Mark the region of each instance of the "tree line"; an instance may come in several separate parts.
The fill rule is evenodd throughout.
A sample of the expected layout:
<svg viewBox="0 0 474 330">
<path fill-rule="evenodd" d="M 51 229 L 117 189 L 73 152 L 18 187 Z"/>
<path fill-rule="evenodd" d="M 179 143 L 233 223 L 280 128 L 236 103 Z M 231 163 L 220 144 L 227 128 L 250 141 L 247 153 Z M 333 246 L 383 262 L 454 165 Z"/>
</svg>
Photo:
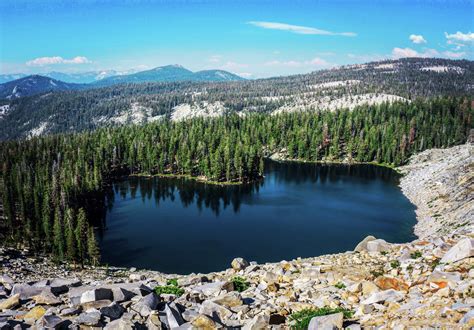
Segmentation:
<svg viewBox="0 0 474 330">
<path fill-rule="evenodd" d="M 452 97 L 407 103 L 403 102 L 370 106 L 361 106 L 351 111 L 347 110 L 295 113 L 275 115 L 254 114 L 243 117 L 233 114 L 217 118 L 198 118 L 182 122 L 162 121 L 140 126 L 105 128 L 90 132 L 52 135 L 23 140 L 6 141 L 0 144 L 0 160 L 1 168 L 0 187 L 2 206 L 0 225 L 4 236 L 2 241 L 12 244 L 28 246 L 35 250 L 51 254 L 57 259 L 81 264 L 98 262 L 100 257 L 94 227 L 100 225 L 94 220 L 106 204 L 105 187 L 120 176 L 133 174 L 146 175 L 181 175 L 219 183 L 234 182 L 254 182 L 262 177 L 265 157 L 277 152 L 287 159 L 310 161 L 376 162 L 398 166 L 405 163 L 412 154 L 429 148 L 450 146 L 463 143 L 473 123 L 473 110 L 469 99 Z"/>
</svg>

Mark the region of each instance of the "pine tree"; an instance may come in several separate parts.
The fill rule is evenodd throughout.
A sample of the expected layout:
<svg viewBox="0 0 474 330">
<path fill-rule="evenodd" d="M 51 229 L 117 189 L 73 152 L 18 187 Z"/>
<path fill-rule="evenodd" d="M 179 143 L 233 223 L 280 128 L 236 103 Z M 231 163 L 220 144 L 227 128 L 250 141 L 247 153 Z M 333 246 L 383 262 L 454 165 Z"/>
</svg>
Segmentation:
<svg viewBox="0 0 474 330">
<path fill-rule="evenodd" d="M 65 230 L 67 254 L 67 258 L 69 262 L 74 262 L 77 260 L 77 256 L 76 241 L 74 230 L 75 226 L 74 219 L 74 215 L 72 209 L 67 209 L 66 213 L 65 222 Z"/>
<path fill-rule="evenodd" d="M 85 260 L 87 251 L 86 252 L 87 246 L 87 220 L 85 212 L 83 208 L 80 208 L 77 217 L 77 222 L 75 230 L 75 235 L 77 251 L 78 259 L 82 266 Z"/>
<path fill-rule="evenodd" d="M 62 260 L 64 259 L 65 245 L 64 234 L 62 222 L 61 215 L 59 208 L 57 208 L 54 216 L 53 233 L 54 254 L 57 259 L 58 260 Z"/>
<path fill-rule="evenodd" d="M 88 231 L 87 240 L 87 253 L 89 258 L 89 262 L 93 265 L 97 265 L 99 262 L 100 255 L 98 246 L 97 245 L 96 239 L 93 227 L 91 226 L 90 226 Z"/>
</svg>

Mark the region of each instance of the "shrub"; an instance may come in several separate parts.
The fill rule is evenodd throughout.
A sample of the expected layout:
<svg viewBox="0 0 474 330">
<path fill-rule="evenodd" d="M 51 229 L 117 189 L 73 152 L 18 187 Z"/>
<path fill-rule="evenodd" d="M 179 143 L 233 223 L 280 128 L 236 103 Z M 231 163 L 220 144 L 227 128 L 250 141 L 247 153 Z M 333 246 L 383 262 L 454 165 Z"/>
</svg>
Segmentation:
<svg viewBox="0 0 474 330">
<path fill-rule="evenodd" d="M 342 312 L 345 318 L 352 318 L 353 312 L 349 310 L 342 308 L 336 308 L 322 307 L 324 308 L 308 309 L 304 309 L 298 312 L 293 313 L 288 317 L 292 324 L 290 328 L 299 330 L 300 329 L 307 329 L 312 318 L 314 317 L 328 315 L 337 313 Z"/>
<path fill-rule="evenodd" d="M 179 297 L 180 296 L 184 293 L 184 289 L 180 288 L 178 284 L 177 279 L 171 279 L 167 281 L 167 285 L 165 286 L 156 286 L 154 289 L 155 293 L 159 295 L 162 294 L 173 294 Z"/>
<path fill-rule="evenodd" d="M 422 257 L 422 253 L 420 251 L 416 251 L 412 253 L 411 252 L 410 256 L 412 259 L 416 259 Z"/>
<path fill-rule="evenodd" d="M 179 286 L 178 284 L 178 280 L 176 279 L 170 279 L 167 281 L 167 285 L 174 286 L 178 287 Z"/>
<path fill-rule="evenodd" d="M 400 267 L 400 262 L 397 260 L 392 260 L 390 264 L 392 268 L 396 268 Z"/>
<path fill-rule="evenodd" d="M 347 287 L 346 286 L 344 283 L 340 282 L 334 285 L 334 286 L 339 289 L 343 289 Z"/>
<path fill-rule="evenodd" d="M 247 282 L 245 278 L 237 276 L 230 281 L 233 283 L 235 291 L 242 292 L 248 289 L 250 285 L 249 282 Z"/>
</svg>

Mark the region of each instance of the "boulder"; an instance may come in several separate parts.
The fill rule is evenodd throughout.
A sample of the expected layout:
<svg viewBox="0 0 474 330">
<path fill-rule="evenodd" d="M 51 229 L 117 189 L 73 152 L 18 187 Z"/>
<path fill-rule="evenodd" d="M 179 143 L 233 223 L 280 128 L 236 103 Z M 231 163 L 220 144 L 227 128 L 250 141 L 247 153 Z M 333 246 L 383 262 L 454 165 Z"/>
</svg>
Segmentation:
<svg viewBox="0 0 474 330">
<path fill-rule="evenodd" d="M 234 290 L 234 287 L 232 282 L 220 281 L 218 282 L 207 283 L 202 285 L 196 286 L 193 290 L 201 293 L 205 295 L 206 296 L 217 296 L 220 292 L 225 290 L 229 292 Z"/>
<path fill-rule="evenodd" d="M 216 322 L 206 315 L 200 314 L 194 319 L 191 323 L 193 327 L 202 330 L 213 330 L 218 328 Z"/>
<path fill-rule="evenodd" d="M 265 329 L 269 328 L 269 316 L 260 314 L 260 315 L 255 316 L 253 319 L 246 323 L 245 324 L 242 328 L 242 330 L 256 330 Z"/>
<path fill-rule="evenodd" d="M 191 322 L 197 317 L 200 315 L 198 309 L 199 308 L 194 307 L 192 308 L 187 308 L 182 314 L 183 319 L 186 321 Z"/>
<path fill-rule="evenodd" d="M 99 326 L 100 321 L 101 317 L 101 313 L 97 310 L 95 309 L 92 309 L 80 314 L 75 320 L 76 323 L 81 325 L 92 326 Z"/>
<path fill-rule="evenodd" d="M 158 306 L 159 300 L 158 296 L 154 293 L 151 293 L 146 296 L 141 298 L 137 303 L 132 306 L 132 309 L 139 313 L 141 316 L 146 317 L 150 315 L 151 311 L 156 310 L 157 306 Z"/>
<path fill-rule="evenodd" d="M 334 313 L 336 314 L 332 314 L 323 316 L 313 317 L 310 322 L 308 328 L 308 330 L 321 330 L 342 329 L 343 323 L 343 313 Z"/>
<path fill-rule="evenodd" d="M 443 263 L 451 263 L 467 258 L 474 256 L 474 239 L 468 238 L 463 238 L 448 251 L 443 257 L 440 262 Z"/>
<path fill-rule="evenodd" d="M 70 324 L 73 323 L 69 320 L 60 318 L 59 316 L 52 314 L 45 314 L 41 319 L 37 321 L 36 325 L 38 328 L 53 329 L 68 329 Z"/>
<path fill-rule="evenodd" d="M 82 308 L 82 310 L 94 309 L 98 309 L 109 306 L 112 302 L 113 301 L 109 300 L 105 299 L 107 300 L 99 300 L 87 302 L 83 303 L 77 306 Z"/>
<path fill-rule="evenodd" d="M 214 318 L 216 316 L 218 317 L 219 321 L 223 321 L 229 318 L 230 318 L 233 313 L 232 311 L 221 305 L 215 303 L 209 300 L 205 300 L 200 307 L 199 313 L 207 315 Z"/>
<path fill-rule="evenodd" d="M 36 306 L 29 311 L 22 317 L 26 322 L 31 324 L 35 322 L 41 318 L 46 312 L 46 310 L 44 307 L 40 306 Z"/>
<path fill-rule="evenodd" d="M 20 294 L 18 293 L 11 296 L 7 299 L 0 301 L 0 310 L 5 310 L 14 308 L 20 305 Z"/>
<path fill-rule="evenodd" d="M 77 308 L 72 307 L 70 308 L 66 308 L 62 310 L 61 309 L 60 315 L 63 316 L 71 316 L 80 314 L 81 310 Z"/>
<path fill-rule="evenodd" d="M 7 274 L 3 274 L 1 275 L 0 276 L 0 282 L 6 289 L 11 290 L 14 283 L 13 279 L 9 276 Z"/>
<path fill-rule="evenodd" d="M 125 330 L 134 329 L 134 325 L 132 321 L 130 319 L 126 319 L 122 318 L 110 322 L 105 325 L 104 329 L 107 330 Z"/>
<path fill-rule="evenodd" d="M 242 258 L 235 258 L 231 263 L 232 268 L 237 271 L 243 270 L 244 269 L 249 266 L 249 262 Z"/>
<path fill-rule="evenodd" d="M 409 287 L 408 284 L 401 280 L 395 278 L 383 276 L 379 276 L 375 281 L 375 284 L 382 290 L 395 289 L 393 290 L 402 291 L 408 291 Z"/>
<path fill-rule="evenodd" d="M 212 302 L 216 303 L 225 307 L 230 308 L 242 305 L 243 304 L 242 299 L 239 293 L 234 291 L 223 294 L 222 294 L 212 300 Z"/>
<path fill-rule="evenodd" d="M 113 298 L 113 294 L 111 289 L 107 288 L 97 288 L 95 289 L 89 290 L 84 292 L 81 296 L 80 301 L 81 304 L 94 301 L 103 300 L 112 300 Z"/>
<path fill-rule="evenodd" d="M 141 274 L 134 273 L 129 275 L 129 280 L 133 282 L 141 281 L 146 279 L 146 276 L 142 274 Z"/>
<path fill-rule="evenodd" d="M 387 301 L 388 302 L 395 302 L 399 301 L 403 299 L 405 295 L 401 292 L 393 289 L 389 289 L 389 290 L 382 291 L 374 293 L 369 297 L 361 302 L 362 305 L 366 305 L 371 304 Z"/>
<path fill-rule="evenodd" d="M 386 240 L 380 239 L 376 239 L 368 242 L 367 243 L 367 251 L 370 252 L 379 252 L 388 251 L 390 248 L 390 244 L 385 241 Z"/>
<path fill-rule="evenodd" d="M 115 302 L 114 302 L 109 305 L 105 307 L 100 308 L 100 311 L 99 309 L 100 314 L 113 320 L 119 319 L 121 317 L 125 310 L 122 306 Z"/>
<path fill-rule="evenodd" d="M 34 296 L 40 294 L 43 290 L 47 290 L 47 288 L 39 287 L 34 287 L 27 284 L 14 284 L 11 293 L 11 295 L 19 294 L 21 300 L 25 300 L 29 299 Z"/>
<path fill-rule="evenodd" d="M 375 240 L 377 239 L 373 236 L 370 235 L 365 238 L 355 247 L 354 251 L 357 252 L 367 251 L 367 243 L 371 241 Z"/>
<path fill-rule="evenodd" d="M 46 291 L 44 291 L 37 295 L 32 297 L 33 300 L 36 304 L 41 305 L 57 305 L 61 303 L 62 301 L 54 295 Z"/>
<path fill-rule="evenodd" d="M 114 287 L 116 288 L 112 288 L 112 291 L 113 301 L 117 302 L 121 302 L 128 301 L 133 298 L 136 294 L 133 292 L 121 287 Z"/>
<path fill-rule="evenodd" d="M 169 304 L 166 304 L 165 307 L 164 311 L 168 322 L 167 323 L 171 329 L 177 328 L 178 327 L 184 323 L 185 323 L 178 309 L 173 306 Z"/>
<path fill-rule="evenodd" d="M 61 279 L 57 278 L 52 280 L 49 285 L 53 294 L 56 295 L 62 294 L 68 292 L 69 288 L 72 287 L 77 287 L 81 285 L 81 281 L 77 279 Z"/>
</svg>

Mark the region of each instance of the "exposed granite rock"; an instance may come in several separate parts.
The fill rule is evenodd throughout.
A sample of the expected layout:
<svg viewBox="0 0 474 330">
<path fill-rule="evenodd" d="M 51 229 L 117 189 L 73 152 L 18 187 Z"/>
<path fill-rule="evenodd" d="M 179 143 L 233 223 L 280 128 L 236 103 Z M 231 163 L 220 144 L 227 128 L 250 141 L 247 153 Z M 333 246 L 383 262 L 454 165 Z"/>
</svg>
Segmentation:
<svg viewBox="0 0 474 330">
<path fill-rule="evenodd" d="M 445 149 L 430 149 L 413 156 L 408 164 L 398 169 L 405 174 L 400 183 L 403 192 L 417 208 L 416 212 L 418 221 L 415 227 L 415 234 L 420 237 L 448 234 L 454 231 L 473 232 L 474 228 L 474 144 L 467 144 Z"/>
</svg>

